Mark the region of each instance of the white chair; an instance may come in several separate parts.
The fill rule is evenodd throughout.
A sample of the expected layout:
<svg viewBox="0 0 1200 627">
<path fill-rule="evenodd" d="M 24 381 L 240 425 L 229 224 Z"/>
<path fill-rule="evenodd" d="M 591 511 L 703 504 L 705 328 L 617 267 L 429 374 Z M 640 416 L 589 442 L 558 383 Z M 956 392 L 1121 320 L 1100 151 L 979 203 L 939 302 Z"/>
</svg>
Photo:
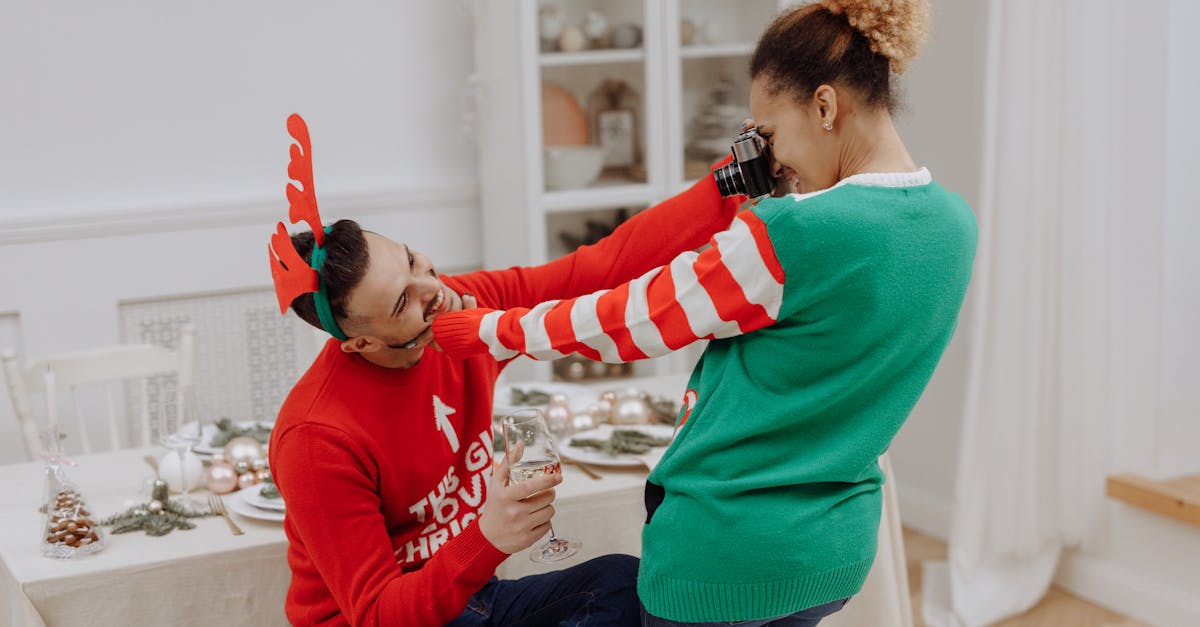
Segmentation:
<svg viewBox="0 0 1200 627">
<path fill-rule="evenodd" d="M 882 512 L 876 557 L 862 590 L 850 600 L 842 610 L 821 621 L 821 627 L 913 627 L 914 621 L 905 555 L 904 544 L 894 477 L 888 453 L 878 459 L 885 476 L 885 481 L 882 491 Z"/>
<path fill-rule="evenodd" d="M 151 412 L 148 399 L 149 377 L 174 373 L 177 377 L 177 393 L 172 411 L 175 415 L 175 424 L 181 424 L 186 400 L 193 383 L 195 332 L 192 323 L 183 324 L 178 350 L 173 350 L 150 344 L 135 344 L 93 349 L 51 356 L 22 365 L 14 351 L 5 351 L 0 356 L 9 392 L 29 459 L 34 459 L 43 449 L 39 434 L 45 429 L 61 430 L 58 402 L 60 392 L 66 392 L 70 397 L 82 450 L 86 454 L 95 450 L 89 431 L 89 414 L 81 406 L 79 388 L 98 386 L 103 388 L 106 401 L 110 449 L 124 448 L 120 435 L 119 418 L 113 387 L 117 388 L 117 394 L 124 394 L 126 382 L 135 382 L 139 387 L 138 434 L 130 433 L 128 446 L 147 446 L 152 444 Z M 35 417 L 33 398 L 34 393 L 44 398 L 45 420 L 41 426 Z"/>
</svg>

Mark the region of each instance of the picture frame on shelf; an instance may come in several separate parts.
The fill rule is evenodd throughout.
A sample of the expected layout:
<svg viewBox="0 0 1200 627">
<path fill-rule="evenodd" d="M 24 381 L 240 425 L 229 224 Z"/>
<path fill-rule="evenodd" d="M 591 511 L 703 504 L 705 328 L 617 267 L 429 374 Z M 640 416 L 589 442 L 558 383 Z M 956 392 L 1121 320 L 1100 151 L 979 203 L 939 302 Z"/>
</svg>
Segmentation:
<svg viewBox="0 0 1200 627">
<path fill-rule="evenodd" d="M 637 147 L 637 122 L 635 110 L 620 108 L 601 111 L 597 113 L 596 125 L 598 132 L 597 142 L 605 148 L 604 169 L 626 169 L 634 167 L 639 161 Z"/>
<path fill-rule="evenodd" d="M 642 153 L 640 132 L 641 100 L 640 93 L 622 78 L 606 78 L 588 95 L 587 104 L 593 141 L 605 149 L 604 172 L 609 175 L 634 181 L 644 181 L 646 177 L 644 158 Z"/>
</svg>

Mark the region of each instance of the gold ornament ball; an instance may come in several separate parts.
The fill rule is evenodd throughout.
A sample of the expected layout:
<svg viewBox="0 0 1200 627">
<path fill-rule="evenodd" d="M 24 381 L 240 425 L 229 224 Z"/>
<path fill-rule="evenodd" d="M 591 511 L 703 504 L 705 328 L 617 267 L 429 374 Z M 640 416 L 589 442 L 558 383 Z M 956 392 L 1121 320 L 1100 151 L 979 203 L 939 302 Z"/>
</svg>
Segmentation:
<svg viewBox="0 0 1200 627">
<path fill-rule="evenodd" d="M 255 471 L 256 479 L 258 483 L 269 481 L 271 478 L 270 470 L 266 469 Z"/>
<path fill-rule="evenodd" d="M 228 460 L 235 464 L 240 461 L 244 461 L 249 464 L 253 462 L 253 460 L 265 457 L 265 451 L 263 445 L 254 438 L 249 436 L 238 436 L 230 440 L 225 446 L 223 450 L 224 454 Z"/>
<path fill-rule="evenodd" d="M 205 477 L 205 484 L 207 489 L 214 494 L 224 494 L 232 492 L 238 487 L 239 479 L 234 467 L 227 462 L 215 462 L 206 470 Z"/>
<path fill-rule="evenodd" d="M 237 485 L 239 489 L 244 489 L 252 486 L 257 483 L 257 476 L 252 472 L 247 472 L 238 476 L 237 481 Z"/>
</svg>

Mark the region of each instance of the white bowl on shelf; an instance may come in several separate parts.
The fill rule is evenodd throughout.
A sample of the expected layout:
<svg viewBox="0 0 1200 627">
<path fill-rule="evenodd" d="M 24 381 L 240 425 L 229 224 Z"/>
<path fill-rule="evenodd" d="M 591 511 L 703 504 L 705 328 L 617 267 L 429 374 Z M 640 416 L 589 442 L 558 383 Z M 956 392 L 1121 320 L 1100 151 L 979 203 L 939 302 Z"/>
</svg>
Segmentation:
<svg viewBox="0 0 1200 627">
<path fill-rule="evenodd" d="M 565 190 L 582 188 L 594 182 L 602 170 L 606 151 L 604 147 L 592 145 L 579 145 L 577 146 L 553 146 L 544 148 L 544 166 L 545 182 L 547 190 Z"/>
</svg>

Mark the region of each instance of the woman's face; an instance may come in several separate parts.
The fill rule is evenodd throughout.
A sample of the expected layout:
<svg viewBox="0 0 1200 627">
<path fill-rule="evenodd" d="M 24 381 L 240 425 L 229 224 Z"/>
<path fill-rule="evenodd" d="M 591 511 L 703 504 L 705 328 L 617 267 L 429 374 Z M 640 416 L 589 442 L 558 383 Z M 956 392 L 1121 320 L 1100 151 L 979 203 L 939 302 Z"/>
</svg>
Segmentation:
<svg viewBox="0 0 1200 627">
<path fill-rule="evenodd" d="M 805 193 L 828 188 L 837 182 L 837 145 L 832 133 L 823 129 L 822 106 L 815 97 L 803 102 L 786 92 L 771 93 L 768 79 L 760 75 L 751 85 L 750 104 L 751 114 L 760 134 L 770 143 L 776 177 L 786 179 L 794 192 Z"/>
</svg>

